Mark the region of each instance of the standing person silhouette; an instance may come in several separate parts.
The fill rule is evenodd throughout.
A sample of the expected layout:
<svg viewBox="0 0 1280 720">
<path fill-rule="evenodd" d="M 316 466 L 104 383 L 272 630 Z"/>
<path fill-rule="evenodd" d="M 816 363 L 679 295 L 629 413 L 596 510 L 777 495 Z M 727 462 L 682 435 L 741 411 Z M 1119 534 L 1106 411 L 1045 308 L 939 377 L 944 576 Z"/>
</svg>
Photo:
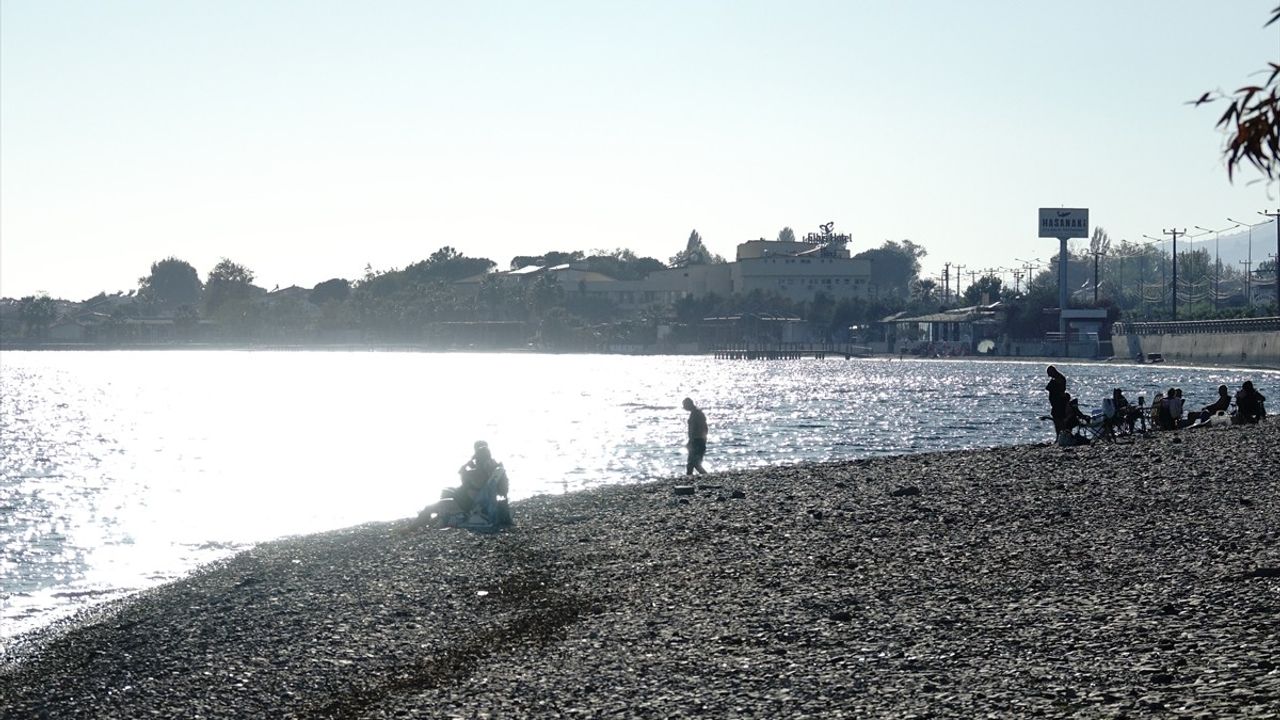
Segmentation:
<svg viewBox="0 0 1280 720">
<path fill-rule="evenodd" d="M 1067 383 L 1066 377 L 1051 364 L 1047 369 L 1047 374 L 1050 379 L 1046 387 L 1051 408 L 1051 415 L 1055 430 L 1055 435 L 1059 434 L 1065 429 L 1068 412 L 1068 399 L 1066 387 Z"/>
<path fill-rule="evenodd" d="M 691 475 L 696 471 L 701 474 L 706 474 L 706 470 L 702 466 L 702 460 L 705 454 L 708 431 L 707 421 L 704 412 L 696 407 L 692 399 L 685 397 L 682 404 L 683 408 L 690 413 L 688 420 L 688 456 L 686 468 L 686 475 Z"/>
</svg>

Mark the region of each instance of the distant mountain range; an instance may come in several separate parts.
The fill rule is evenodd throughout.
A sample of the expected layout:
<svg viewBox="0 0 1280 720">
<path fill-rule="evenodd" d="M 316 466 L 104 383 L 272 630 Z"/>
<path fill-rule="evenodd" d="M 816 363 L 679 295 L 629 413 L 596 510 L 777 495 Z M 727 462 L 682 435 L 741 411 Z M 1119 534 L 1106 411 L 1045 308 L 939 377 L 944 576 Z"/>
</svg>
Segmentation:
<svg viewBox="0 0 1280 720">
<path fill-rule="evenodd" d="M 1250 240 L 1248 230 L 1224 233 L 1218 238 L 1218 256 L 1224 265 L 1243 270 L 1243 262 L 1249 259 Z M 1277 252 L 1275 223 L 1254 228 L 1252 243 L 1252 260 L 1254 268 Z M 1192 248 L 1208 250 L 1211 262 L 1214 254 L 1214 237 L 1211 233 L 1196 238 L 1189 242 L 1179 237 L 1178 248 L 1180 253 Z M 1160 246 L 1166 253 L 1169 249 L 1169 243 L 1165 242 Z"/>
</svg>

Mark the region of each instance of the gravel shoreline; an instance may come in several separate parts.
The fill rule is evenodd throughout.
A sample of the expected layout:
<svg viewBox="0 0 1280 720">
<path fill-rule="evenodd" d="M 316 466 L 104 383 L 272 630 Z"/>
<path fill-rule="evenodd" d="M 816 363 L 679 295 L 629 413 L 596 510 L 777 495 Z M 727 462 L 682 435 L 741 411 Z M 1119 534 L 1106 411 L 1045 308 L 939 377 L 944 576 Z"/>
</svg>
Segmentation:
<svg viewBox="0 0 1280 720">
<path fill-rule="evenodd" d="M 1207 428 L 1084 447 L 1026 446 L 758 469 L 703 477 L 694 496 L 675 496 L 675 480 L 535 498 L 515 504 L 516 528 L 492 536 L 457 530 L 406 531 L 408 520 L 272 542 L 34 637 L 0 664 L 0 718 L 870 717 L 1085 716 L 1278 717 L 1280 708 L 1280 422 L 1251 427 Z"/>
</svg>

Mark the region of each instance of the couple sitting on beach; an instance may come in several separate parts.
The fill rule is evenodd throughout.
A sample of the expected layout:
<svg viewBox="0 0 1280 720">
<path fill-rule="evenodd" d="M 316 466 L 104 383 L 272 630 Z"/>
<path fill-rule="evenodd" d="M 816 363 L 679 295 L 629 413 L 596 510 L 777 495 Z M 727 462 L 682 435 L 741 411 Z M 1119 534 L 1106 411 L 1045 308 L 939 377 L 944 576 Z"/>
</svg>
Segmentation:
<svg viewBox="0 0 1280 720">
<path fill-rule="evenodd" d="M 429 506 L 420 513 L 414 526 L 451 527 L 463 527 L 480 530 L 500 528 L 512 524 L 507 495 L 510 487 L 504 466 L 494 459 L 486 441 L 476 441 L 473 455 L 459 470 L 461 481 L 460 487 L 447 488 L 442 492 L 440 501 Z"/>
</svg>

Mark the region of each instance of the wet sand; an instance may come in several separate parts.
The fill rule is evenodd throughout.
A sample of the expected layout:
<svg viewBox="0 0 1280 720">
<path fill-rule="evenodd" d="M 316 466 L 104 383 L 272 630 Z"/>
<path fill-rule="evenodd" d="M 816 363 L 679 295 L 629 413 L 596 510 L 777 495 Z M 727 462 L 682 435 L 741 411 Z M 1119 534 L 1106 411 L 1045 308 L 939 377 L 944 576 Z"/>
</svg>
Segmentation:
<svg viewBox="0 0 1280 720">
<path fill-rule="evenodd" d="M 1280 421 L 1253 427 L 1207 428 L 1076 448 L 1030 446 L 759 469 L 708 476 L 692 496 L 677 496 L 670 481 L 532 499 L 515 505 L 517 527 L 493 536 L 448 529 L 405 532 L 408 520 L 268 543 L 174 583 L 134 596 L 32 637 L 0 666 L 0 718 L 36 718 L 839 717 L 1112 716 L 1275 717 L 1280 708 Z"/>
</svg>

